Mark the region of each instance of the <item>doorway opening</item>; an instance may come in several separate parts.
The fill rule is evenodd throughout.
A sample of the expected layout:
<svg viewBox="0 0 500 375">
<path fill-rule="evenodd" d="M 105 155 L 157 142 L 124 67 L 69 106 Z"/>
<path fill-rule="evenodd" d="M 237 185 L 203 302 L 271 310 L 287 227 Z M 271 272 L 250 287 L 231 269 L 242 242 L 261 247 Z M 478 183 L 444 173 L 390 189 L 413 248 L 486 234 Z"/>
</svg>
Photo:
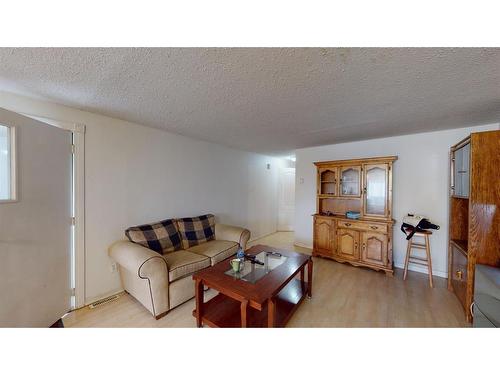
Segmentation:
<svg viewBox="0 0 500 375">
<path fill-rule="evenodd" d="M 291 156 L 284 159 L 279 171 L 278 190 L 278 225 L 277 227 L 278 231 L 294 231 L 295 198 L 295 156 Z"/>
</svg>

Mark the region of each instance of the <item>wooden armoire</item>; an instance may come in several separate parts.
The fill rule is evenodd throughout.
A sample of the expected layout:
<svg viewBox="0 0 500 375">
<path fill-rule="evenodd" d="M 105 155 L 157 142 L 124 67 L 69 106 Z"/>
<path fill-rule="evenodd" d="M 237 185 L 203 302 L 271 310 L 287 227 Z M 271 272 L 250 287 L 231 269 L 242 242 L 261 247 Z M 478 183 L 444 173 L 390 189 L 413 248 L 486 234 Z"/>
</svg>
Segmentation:
<svg viewBox="0 0 500 375">
<path fill-rule="evenodd" d="M 377 270 L 385 271 L 387 275 L 393 275 L 392 238 L 392 229 L 394 222 L 391 216 L 392 212 L 392 166 L 397 156 L 318 162 L 314 163 L 317 169 L 317 209 L 314 215 L 313 255 L 329 258 L 341 262 L 347 262 L 355 266 L 365 266 Z M 345 216 L 347 211 L 357 211 L 362 216 L 358 219 L 349 219 Z"/>
<path fill-rule="evenodd" d="M 448 288 L 455 293 L 462 304 L 468 321 L 472 322 L 472 308 L 474 288 L 475 264 L 483 264 L 500 268 L 500 131 L 486 131 L 472 134 L 451 148 L 450 157 L 450 203 Z"/>
</svg>

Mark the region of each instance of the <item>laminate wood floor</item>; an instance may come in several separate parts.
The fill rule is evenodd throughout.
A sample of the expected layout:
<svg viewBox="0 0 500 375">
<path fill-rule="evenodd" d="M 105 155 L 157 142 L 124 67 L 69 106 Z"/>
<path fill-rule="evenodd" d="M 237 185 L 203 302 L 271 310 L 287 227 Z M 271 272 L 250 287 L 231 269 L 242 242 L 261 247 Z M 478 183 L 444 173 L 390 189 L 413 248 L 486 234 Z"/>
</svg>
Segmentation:
<svg viewBox="0 0 500 375">
<path fill-rule="evenodd" d="M 286 327 L 467 327 L 463 310 L 456 296 L 447 290 L 445 279 L 434 276 L 435 287 L 430 289 L 426 275 L 410 271 L 406 281 L 402 281 L 402 270 L 396 269 L 394 278 L 387 277 L 384 273 L 362 268 L 358 268 L 324 259 L 314 257 L 313 288 L 313 298 L 304 300 Z M 124 294 L 115 301 L 93 309 L 86 307 L 69 313 L 63 320 L 66 327 L 195 327 L 195 320 L 192 314 L 194 307 L 194 298 L 172 310 L 160 320 L 155 320 L 147 310 L 130 295 Z M 293 232 L 279 232 L 252 242 L 311 254 L 311 250 L 293 245 Z M 206 300 L 212 298 L 216 293 L 210 289 L 205 296 Z"/>
</svg>

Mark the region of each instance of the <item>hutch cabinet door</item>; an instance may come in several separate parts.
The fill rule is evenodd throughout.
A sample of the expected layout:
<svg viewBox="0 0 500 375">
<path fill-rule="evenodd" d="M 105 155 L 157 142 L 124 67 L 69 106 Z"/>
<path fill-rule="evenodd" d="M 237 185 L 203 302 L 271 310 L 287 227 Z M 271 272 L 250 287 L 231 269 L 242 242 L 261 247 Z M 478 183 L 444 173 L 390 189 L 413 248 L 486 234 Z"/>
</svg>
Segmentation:
<svg viewBox="0 0 500 375">
<path fill-rule="evenodd" d="M 389 204 L 388 200 L 389 178 L 389 164 L 366 164 L 364 167 L 364 187 L 363 191 L 364 197 L 363 211 L 365 216 L 369 216 L 384 217 L 389 215 L 388 210 Z"/>
<path fill-rule="evenodd" d="M 346 167 L 340 167 L 340 180 L 339 195 L 346 197 L 360 197 L 361 193 L 361 166 L 350 166 Z"/>
<path fill-rule="evenodd" d="M 338 182 L 338 172 L 337 168 L 331 167 L 333 168 L 322 168 L 318 169 L 318 184 L 317 186 L 319 195 L 326 195 L 337 196 L 338 194 L 337 190 Z"/>
<path fill-rule="evenodd" d="M 314 225 L 314 248 L 319 252 L 329 254 L 333 254 L 335 251 L 335 235 L 334 237 L 335 229 L 335 222 L 332 220 L 319 218 L 315 218 Z"/>
<path fill-rule="evenodd" d="M 383 266 L 387 266 L 388 252 L 388 236 L 384 234 L 375 233 L 371 232 L 362 232 L 362 241 L 361 258 L 364 262 L 378 265 Z"/>
<path fill-rule="evenodd" d="M 337 249 L 338 255 L 344 258 L 354 260 L 359 260 L 359 232 L 355 230 L 345 229 L 338 229 L 338 251 Z"/>
</svg>

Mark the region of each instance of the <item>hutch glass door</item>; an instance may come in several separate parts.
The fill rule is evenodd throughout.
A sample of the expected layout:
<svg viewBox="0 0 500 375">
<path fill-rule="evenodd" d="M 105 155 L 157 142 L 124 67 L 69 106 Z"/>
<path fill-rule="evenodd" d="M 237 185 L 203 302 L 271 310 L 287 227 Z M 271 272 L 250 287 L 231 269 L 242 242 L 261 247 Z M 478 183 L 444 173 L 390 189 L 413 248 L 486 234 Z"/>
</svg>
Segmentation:
<svg viewBox="0 0 500 375">
<path fill-rule="evenodd" d="M 465 198 L 469 198 L 469 183 L 470 173 L 469 169 L 470 149 L 470 142 L 461 148 L 456 150 L 454 153 L 453 169 L 454 171 L 454 181 L 453 185 L 454 190 L 453 195 L 457 197 Z"/>
<path fill-rule="evenodd" d="M 364 214 L 370 216 L 387 216 L 388 184 L 388 164 L 378 164 L 376 165 L 366 165 L 364 169 L 365 170 L 364 203 Z"/>
<path fill-rule="evenodd" d="M 319 181 L 318 185 L 319 189 L 319 195 L 326 195 L 337 196 L 337 168 L 330 168 L 326 169 L 319 170 Z"/>
<path fill-rule="evenodd" d="M 352 166 L 350 167 L 341 167 L 340 190 L 340 195 L 348 197 L 360 197 L 360 182 L 361 166 Z"/>
</svg>

